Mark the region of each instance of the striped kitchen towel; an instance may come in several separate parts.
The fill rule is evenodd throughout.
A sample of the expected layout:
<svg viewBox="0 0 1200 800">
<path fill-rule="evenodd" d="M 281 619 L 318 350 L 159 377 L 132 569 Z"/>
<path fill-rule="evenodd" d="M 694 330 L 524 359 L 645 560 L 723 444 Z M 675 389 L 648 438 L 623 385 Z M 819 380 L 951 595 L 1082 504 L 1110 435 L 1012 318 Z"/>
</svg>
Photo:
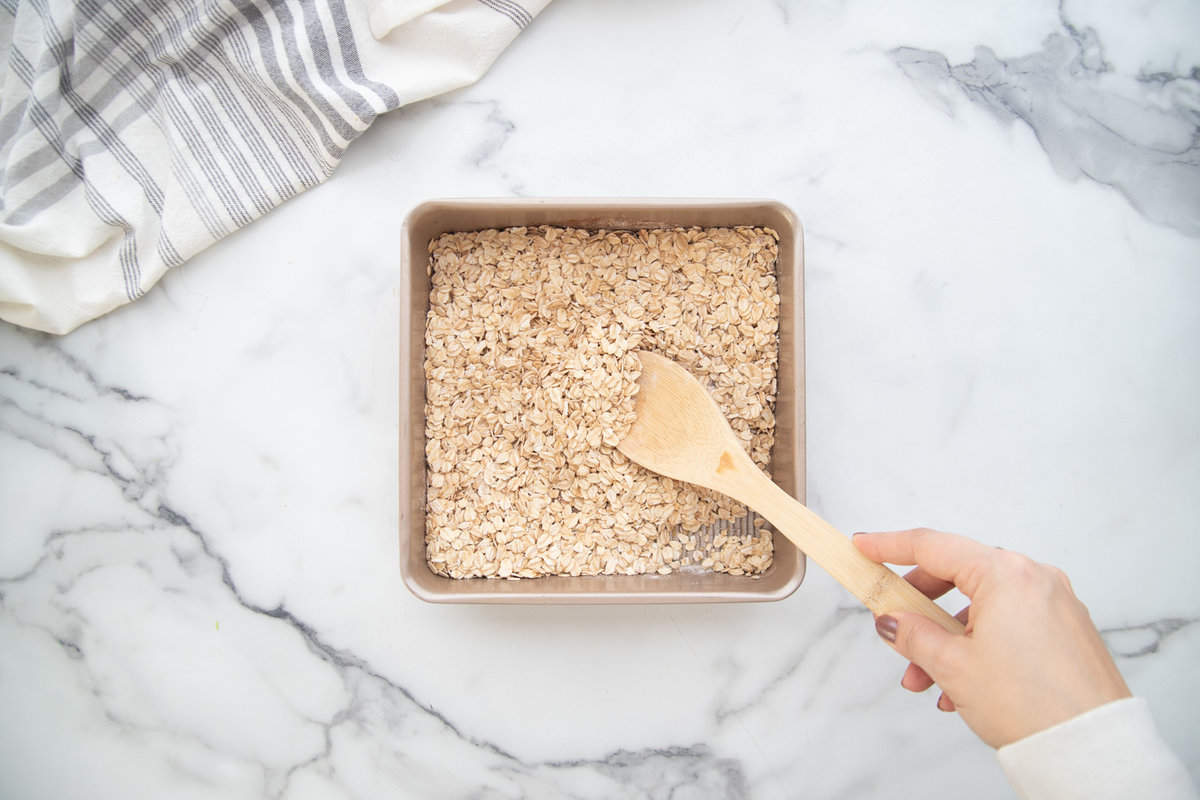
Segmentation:
<svg viewBox="0 0 1200 800">
<path fill-rule="evenodd" d="M 332 174 L 349 144 L 383 112 L 475 82 L 548 0 L 0 0 L 0 194 L 0 320 L 60 334 L 144 294 L 167 270 Z"/>
</svg>

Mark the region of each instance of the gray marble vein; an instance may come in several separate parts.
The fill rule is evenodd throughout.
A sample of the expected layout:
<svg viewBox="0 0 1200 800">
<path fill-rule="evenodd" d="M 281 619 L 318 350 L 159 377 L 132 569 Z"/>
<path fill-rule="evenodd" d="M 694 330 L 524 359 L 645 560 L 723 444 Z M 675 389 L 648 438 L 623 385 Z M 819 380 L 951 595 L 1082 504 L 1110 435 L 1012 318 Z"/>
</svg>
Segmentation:
<svg viewBox="0 0 1200 800">
<path fill-rule="evenodd" d="M 437 98 L 429 102 L 433 108 L 448 108 L 467 111 L 473 119 L 471 124 L 479 126 L 482 133 L 474 147 L 466 156 L 466 162 L 475 170 L 481 172 L 493 172 L 499 177 L 509 195 L 520 197 L 528 194 L 524 181 L 503 164 L 503 159 L 499 158 L 501 152 L 518 130 L 516 122 L 504 112 L 500 101 L 493 99 L 474 99 L 470 100 Z M 478 120 L 480 110 L 486 112 Z"/>
<path fill-rule="evenodd" d="M 978 46 L 972 61 L 952 65 L 942 53 L 913 47 L 900 47 L 889 51 L 893 60 L 914 83 L 929 90 L 948 84 L 958 88 L 966 99 L 1006 122 L 1020 120 L 1032 130 L 1057 172 L 1067 179 L 1085 178 L 1118 190 L 1146 219 L 1173 227 L 1191 236 L 1200 236 L 1200 64 L 1174 71 L 1131 74 L 1118 73 L 1105 59 L 1103 43 L 1094 28 L 1075 26 L 1059 6 L 1063 31 L 1047 36 L 1040 51 L 1003 59 L 987 46 Z"/>
<path fill-rule="evenodd" d="M 1170 617 L 1131 625 L 1102 629 L 1101 633 L 1110 650 L 1117 656 L 1123 658 L 1139 658 L 1157 653 L 1169 637 L 1200 621 L 1198 617 Z"/>
<path fill-rule="evenodd" d="M 839 607 L 817 628 L 812 639 L 802 644 L 798 653 L 784 662 L 781 669 L 758 686 L 750 697 L 735 701 L 723 696 L 718 702 L 714 713 L 717 724 L 723 724 L 747 712 L 761 708 L 772 701 L 772 695 L 801 672 L 816 649 L 828 643 L 831 634 L 849 619 L 861 622 L 871 613 L 864 607 Z M 821 667 L 817 674 L 825 678 L 838 666 L 838 658 L 830 658 Z M 816 697 L 809 695 L 797 710 L 801 713 L 809 707 Z M 738 666 L 733 662 L 735 671 Z"/>
</svg>

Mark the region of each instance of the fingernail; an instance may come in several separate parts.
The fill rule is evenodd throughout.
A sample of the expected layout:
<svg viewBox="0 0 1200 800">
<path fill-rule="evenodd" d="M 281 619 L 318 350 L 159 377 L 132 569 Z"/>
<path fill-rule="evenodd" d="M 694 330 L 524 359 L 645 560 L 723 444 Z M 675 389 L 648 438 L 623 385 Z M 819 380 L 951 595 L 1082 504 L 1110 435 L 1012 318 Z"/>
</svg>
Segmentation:
<svg viewBox="0 0 1200 800">
<path fill-rule="evenodd" d="M 892 616 L 886 615 L 875 618 L 875 626 L 878 634 L 884 639 L 889 642 L 895 642 L 898 626 L 898 620 Z"/>
</svg>

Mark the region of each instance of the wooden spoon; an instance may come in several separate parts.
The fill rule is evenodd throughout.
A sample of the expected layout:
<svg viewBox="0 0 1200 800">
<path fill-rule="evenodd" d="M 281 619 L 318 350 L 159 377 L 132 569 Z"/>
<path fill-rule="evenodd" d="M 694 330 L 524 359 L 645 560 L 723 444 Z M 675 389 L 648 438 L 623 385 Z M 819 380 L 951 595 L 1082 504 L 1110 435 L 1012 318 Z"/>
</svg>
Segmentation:
<svg viewBox="0 0 1200 800">
<path fill-rule="evenodd" d="M 752 462 L 726 421 L 718 406 L 699 381 L 681 366 L 664 357 L 644 351 L 638 353 L 643 368 L 636 397 L 636 421 L 618 449 L 631 460 L 654 472 L 720 492 L 755 510 L 866 605 L 876 615 L 908 610 L 928 617 L 952 633 L 963 633 L 963 625 L 892 570 L 865 557 L 846 537 L 776 485 Z"/>
</svg>

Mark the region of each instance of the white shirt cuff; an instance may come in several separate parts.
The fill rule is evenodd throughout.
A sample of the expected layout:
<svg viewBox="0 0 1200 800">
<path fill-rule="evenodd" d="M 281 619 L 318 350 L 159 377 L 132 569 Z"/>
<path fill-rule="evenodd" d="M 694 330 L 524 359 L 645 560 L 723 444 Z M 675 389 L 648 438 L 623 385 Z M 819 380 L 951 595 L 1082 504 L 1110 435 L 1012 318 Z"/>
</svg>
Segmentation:
<svg viewBox="0 0 1200 800">
<path fill-rule="evenodd" d="M 1001 748 L 996 752 L 999 762 L 1019 796 L 1028 800 L 1098 800 L 1104 798 L 1161 798 L 1165 800 L 1194 800 L 1198 795 L 1184 766 L 1159 735 L 1144 698 L 1125 698 L 1104 705 Z"/>
</svg>

